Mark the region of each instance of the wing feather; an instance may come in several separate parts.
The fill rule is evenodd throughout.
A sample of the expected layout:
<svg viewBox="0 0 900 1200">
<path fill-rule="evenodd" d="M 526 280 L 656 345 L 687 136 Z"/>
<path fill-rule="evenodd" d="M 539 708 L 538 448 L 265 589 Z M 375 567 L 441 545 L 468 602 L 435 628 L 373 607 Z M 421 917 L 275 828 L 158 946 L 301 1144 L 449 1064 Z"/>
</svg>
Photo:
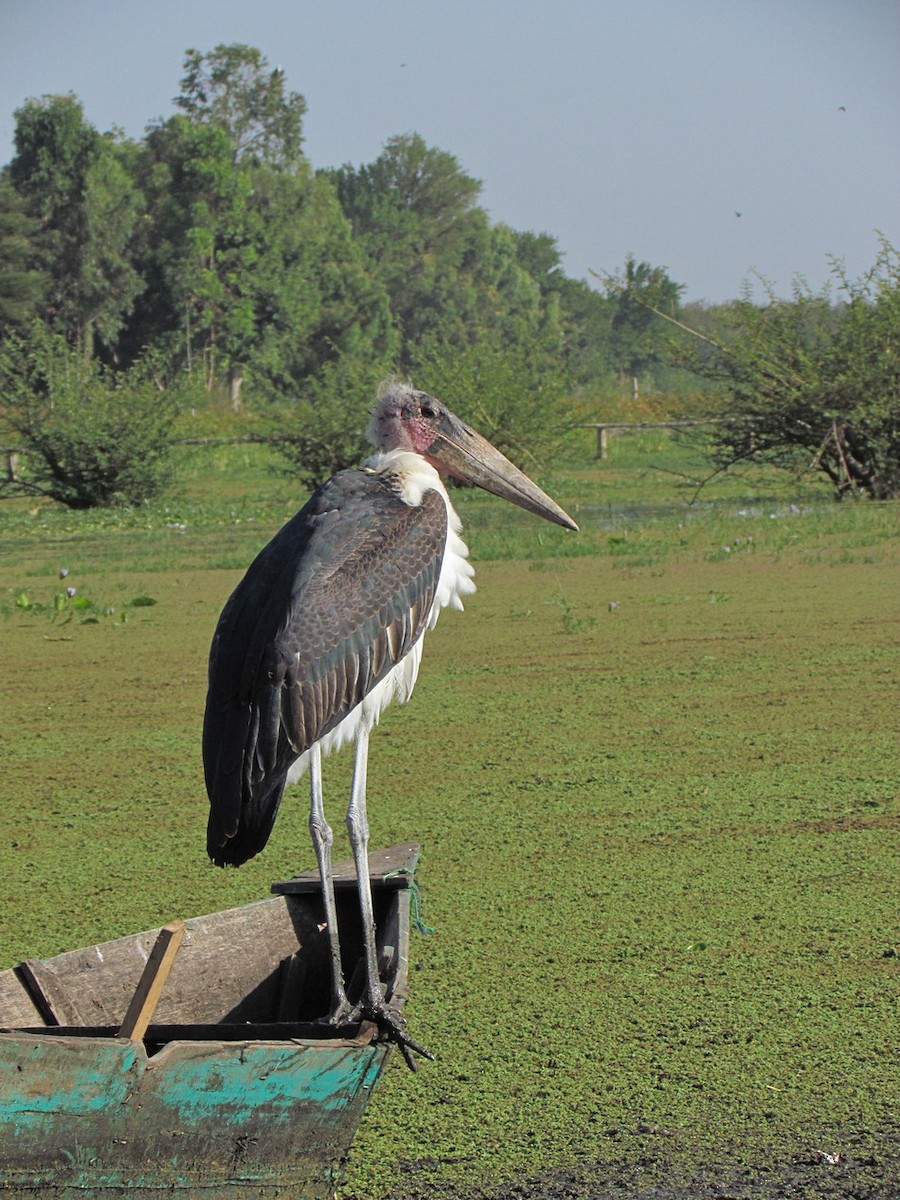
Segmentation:
<svg viewBox="0 0 900 1200">
<path fill-rule="evenodd" d="M 396 478 L 362 469 L 340 473 L 313 495 L 307 505 L 262 550 L 226 604 L 212 642 L 203 744 L 205 773 L 210 801 L 208 848 L 215 862 L 239 863 L 258 852 L 269 837 L 290 766 L 320 738 L 338 725 L 412 648 L 424 632 L 435 598 L 447 536 L 447 509 L 441 493 L 427 489 L 415 507 L 403 502 Z"/>
</svg>

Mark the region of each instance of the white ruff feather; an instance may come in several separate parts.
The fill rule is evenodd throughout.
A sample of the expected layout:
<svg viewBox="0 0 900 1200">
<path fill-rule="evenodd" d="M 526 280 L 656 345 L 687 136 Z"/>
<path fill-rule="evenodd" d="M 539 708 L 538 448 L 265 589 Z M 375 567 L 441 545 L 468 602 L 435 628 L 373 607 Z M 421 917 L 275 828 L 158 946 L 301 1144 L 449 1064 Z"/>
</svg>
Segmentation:
<svg viewBox="0 0 900 1200">
<path fill-rule="evenodd" d="M 363 465 L 364 469 L 398 476 L 401 483 L 401 497 L 411 507 L 421 504 L 424 493 L 429 490 L 437 491 L 447 507 L 448 531 L 435 598 L 427 622 L 427 629 L 433 628 L 443 607 L 449 606 L 462 611 L 462 597 L 475 593 L 474 570 L 468 560 L 468 550 L 460 535 L 462 524 L 450 501 L 438 472 L 418 454 L 402 450 L 375 453 Z M 372 729 L 391 702 L 405 703 L 412 694 L 421 661 L 423 638 L 421 637 L 395 666 L 336 727 L 318 741 L 323 754 L 329 754 L 355 739 L 360 731 Z M 288 783 L 295 783 L 308 767 L 308 750 L 289 768 Z"/>
</svg>

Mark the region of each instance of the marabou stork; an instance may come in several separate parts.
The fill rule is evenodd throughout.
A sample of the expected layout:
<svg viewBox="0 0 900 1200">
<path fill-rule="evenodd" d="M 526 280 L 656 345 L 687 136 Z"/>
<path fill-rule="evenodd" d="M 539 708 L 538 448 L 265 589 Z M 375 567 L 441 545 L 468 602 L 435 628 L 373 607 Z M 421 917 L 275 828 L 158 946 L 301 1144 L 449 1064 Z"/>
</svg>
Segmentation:
<svg viewBox="0 0 900 1200">
<path fill-rule="evenodd" d="M 577 530 L 575 522 L 501 453 L 434 398 L 405 384 L 383 384 L 368 434 L 379 450 L 358 468 L 341 471 L 321 487 L 259 554 L 225 605 L 212 641 L 203 741 L 205 775 L 210 804 L 207 851 L 217 865 L 239 865 L 259 852 L 268 840 L 286 784 L 309 770 L 311 785 L 310 829 L 320 871 L 332 966 L 331 1024 L 338 1025 L 367 1017 L 398 1044 L 412 1067 L 411 1050 L 428 1055 L 405 1033 L 399 1013 L 385 1002 L 379 980 L 367 856 L 366 777 L 368 737 L 387 704 L 409 699 L 419 670 L 423 633 L 434 625 L 442 606 L 462 607 L 462 597 L 475 591 L 460 524 L 441 479 L 441 474 L 477 485 L 561 526 Z M 343 985 L 331 866 L 332 833 L 323 810 L 321 757 L 355 740 L 355 763 L 347 823 L 357 874 L 364 939 L 365 989 L 359 1005 L 351 1005 Z"/>
</svg>

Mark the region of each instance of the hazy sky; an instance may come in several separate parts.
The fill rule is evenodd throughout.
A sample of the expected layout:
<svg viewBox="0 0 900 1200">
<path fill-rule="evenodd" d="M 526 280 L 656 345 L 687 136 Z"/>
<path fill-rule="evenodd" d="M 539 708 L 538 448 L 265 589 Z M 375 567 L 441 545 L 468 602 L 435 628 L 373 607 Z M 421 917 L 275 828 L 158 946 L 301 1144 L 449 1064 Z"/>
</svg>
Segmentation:
<svg viewBox="0 0 900 1200">
<path fill-rule="evenodd" d="M 723 300 L 735 297 L 752 270 L 759 271 L 785 295 L 799 273 L 816 289 L 827 279 L 829 254 L 844 258 L 851 275 L 861 274 L 875 259 L 877 228 L 900 245 L 900 0 L 0 0 L 0 164 L 12 157 L 13 111 L 28 97 L 72 91 L 83 101 L 88 119 L 103 131 L 115 125 L 138 138 L 149 120 L 171 114 L 186 50 L 239 41 L 257 47 L 287 74 L 288 86 L 307 98 L 306 150 L 315 167 L 372 161 L 390 135 L 414 131 L 458 158 L 464 169 L 484 182 L 483 202 L 495 220 L 556 236 L 569 275 L 616 270 L 628 252 L 668 270 L 690 299 Z"/>
</svg>

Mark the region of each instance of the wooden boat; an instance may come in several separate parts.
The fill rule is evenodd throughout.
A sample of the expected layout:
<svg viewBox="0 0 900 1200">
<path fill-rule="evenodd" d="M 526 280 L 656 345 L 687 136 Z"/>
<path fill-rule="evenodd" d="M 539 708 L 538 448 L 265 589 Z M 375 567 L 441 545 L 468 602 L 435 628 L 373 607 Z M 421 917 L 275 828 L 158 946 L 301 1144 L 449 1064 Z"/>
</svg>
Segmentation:
<svg viewBox="0 0 900 1200">
<path fill-rule="evenodd" d="M 328 1009 L 330 959 L 317 872 L 311 871 L 273 886 L 273 898 L 183 922 L 183 939 L 173 962 L 170 942 L 180 929 L 153 930 L 0 971 L 0 1195 L 33 1197 L 43 1192 L 57 1200 L 172 1194 L 180 1198 L 322 1198 L 332 1196 L 360 1119 L 390 1051 L 369 1022 L 347 1029 L 340 1038 L 318 1020 Z M 406 1002 L 411 887 L 419 848 L 409 843 L 370 856 L 380 964 L 387 997 L 398 1006 Z M 362 939 L 352 862 L 334 868 L 347 992 L 362 986 Z M 157 966 L 161 948 L 170 961 L 164 987 Z"/>
</svg>

